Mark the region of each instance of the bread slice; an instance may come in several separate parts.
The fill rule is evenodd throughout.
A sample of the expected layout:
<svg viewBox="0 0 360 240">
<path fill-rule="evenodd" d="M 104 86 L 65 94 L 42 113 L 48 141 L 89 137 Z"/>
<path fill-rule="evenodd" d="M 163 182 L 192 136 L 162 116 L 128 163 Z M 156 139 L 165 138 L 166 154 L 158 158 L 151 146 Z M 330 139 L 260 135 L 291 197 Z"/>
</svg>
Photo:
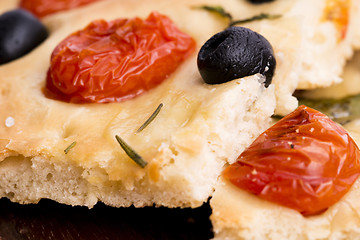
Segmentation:
<svg viewBox="0 0 360 240">
<path fill-rule="evenodd" d="M 146 17 L 150 11 L 157 10 L 168 15 L 176 21 L 180 28 L 188 31 L 192 36 L 196 36 L 199 45 L 205 42 L 209 37 L 225 28 L 229 22 L 225 19 L 220 17 L 215 14 L 198 9 L 197 6 L 221 6 L 232 15 L 234 20 L 246 19 L 264 13 L 272 15 L 281 15 L 276 19 L 264 19 L 260 21 L 255 21 L 241 25 L 252 29 L 264 35 L 270 42 L 274 48 L 277 61 L 277 68 L 274 80 L 276 86 L 277 106 L 276 113 L 284 115 L 295 109 L 298 101 L 291 95 L 297 89 L 311 89 L 319 87 L 326 87 L 342 81 L 341 74 L 346 61 L 353 55 L 352 47 L 360 48 L 360 34 L 358 29 L 360 5 L 356 0 L 320 0 L 315 2 L 311 0 L 278 0 L 263 4 L 253 4 L 248 1 L 228 0 L 230 1 L 208 0 L 182 1 L 178 3 L 162 0 L 151 1 L 145 0 L 138 2 L 131 0 L 123 1 L 121 4 L 113 0 L 103 0 L 73 10 L 62 12 L 42 19 L 52 31 L 57 32 L 59 27 L 63 28 L 68 24 L 68 29 L 62 32 L 69 33 L 84 26 L 91 20 L 100 18 L 111 19 L 122 17 L 131 17 L 135 16 Z M 0 12 L 17 6 L 18 0 L 10 0 L 0 4 Z M 340 20 L 333 19 L 341 10 Z M 179 15 L 178 9 L 182 9 L 182 13 L 187 15 Z M 338 25 L 344 21 L 349 24 Z M 346 27 L 346 34 L 342 33 Z M 67 34 L 58 34 L 62 37 Z"/>
<path fill-rule="evenodd" d="M 359 15 L 360 9 L 360 2 L 358 1 L 353 1 L 352 12 L 352 17 L 351 21 L 353 22 L 352 27 L 353 29 L 349 30 L 354 33 L 353 34 L 352 38 L 353 40 L 353 45 L 355 49 L 360 50 L 360 30 L 358 27 L 360 24 L 360 13 Z"/>
<path fill-rule="evenodd" d="M 221 177 L 210 203 L 213 211 L 211 218 L 215 235 L 214 239 L 243 240 L 259 240 L 266 239 L 271 240 L 294 239 L 298 240 L 307 239 L 317 240 L 324 239 L 360 239 L 360 206 L 359 202 L 360 192 L 360 178 L 356 181 L 348 193 L 338 202 L 323 213 L 312 217 L 305 217 L 296 211 L 261 199 L 245 191 L 238 188 L 228 181 Z M 345 82 L 322 89 L 316 89 L 307 91 L 302 95 L 308 98 L 341 98 L 355 94 L 359 94 L 360 90 L 358 84 L 360 73 L 359 64 L 360 56 L 357 52 L 354 57 L 347 65 L 343 75 Z M 356 119 L 345 124 L 344 127 L 360 147 L 360 119 Z"/>
<path fill-rule="evenodd" d="M 6 110 L 1 119 L 3 123 L 1 131 L 0 196 L 9 198 L 13 201 L 24 203 L 34 203 L 43 198 L 49 198 L 65 204 L 93 206 L 98 200 L 112 206 L 128 206 L 132 204 L 138 207 L 152 204 L 173 207 L 198 207 L 211 195 L 218 176 L 228 159 L 234 159 L 244 148 L 267 124 L 267 120 L 273 112 L 274 106 L 273 88 L 264 89 L 257 75 L 229 83 L 219 87 L 209 88 L 200 84 L 189 89 L 180 89 L 171 80 L 155 91 L 130 103 L 95 106 L 69 106 L 63 103 L 43 99 L 37 92 L 36 88 L 22 82 L 13 83 L 1 98 L 1 108 Z M 115 135 L 119 135 L 149 163 L 144 169 L 128 158 L 115 140 Z M 160 101 L 165 105 L 154 121 L 140 133 L 134 133 Z M 24 84 L 31 89 L 27 96 L 23 91 L 17 92 L 17 84 Z M 66 155 L 64 151 L 73 142 L 77 143 Z"/>
<path fill-rule="evenodd" d="M 48 198 L 62 203 L 92 207 L 98 200 L 112 206 L 133 206 L 140 207 L 150 205 L 174 207 L 196 207 L 202 205 L 212 193 L 216 182 L 225 164 L 229 161 L 234 161 L 238 154 L 265 128 L 269 125 L 269 117 L 273 114 L 275 106 L 274 87 L 265 88 L 263 84 L 264 80 L 262 76 L 256 75 L 218 85 L 207 85 L 202 80 L 196 66 L 196 53 L 183 63 L 180 68 L 158 87 L 136 98 L 119 103 L 101 104 L 71 104 L 46 98 L 42 92 L 49 63 L 50 54 L 59 41 L 72 32 L 85 26 L 92 20 L 100 18 L 113 19 L 119 17 L 146 17 L 153 9 L 171 17 L 180 28 L 197 39 L 198 49 L 223 23 L 209 15 L 209 26 L 205 28 L 198 20 L 208 13 L 192 9 L 193 1 L 174 3 L 160 1 L 156 4 L 146 1 L 141 4 L 136 1 L 101 1 L 90 6 L 48 17 L 44 21 L 50 30 L 50 37 L 40 46 L 22 58 L 0 67 L 0 166 L 0 196 L 22 203 L 36 203 L 42 198 Z M 127 156 L 116 140 L 115 135 L 119 136 L 149 163 L 143 169 Z M 161 102 L 163 107 L 155 119 L 143 131 L 136 133 L 137 129 L 146 121 Z M 66 154 L 63 150 L 76 143 Z"/>
<path fill-rule="evenodd" d="M 360 75 L 360 68 L 359 70 L 360 62 L 360 52 L 355 52 L 353 58 L 349 61 L 345 67 L 342 77 L 345 80 L 340 83 L 329 86 L 329 87 L 313 89 L 313 90 L 302 91 L 300 95 L 305 98 L 312 99 L 330 98 L 336 99 L 340 99 L 349 96 L 360 94 L 360 87 L 359 83 Z"/>
<path fill-rule="evenodd" d="M 0 173 L 0 195 L 22 203 L 36 202 L 43 198 L 49 198 L 66 204 L 93 206 L 98 200 L 113 206 L 128 206 L 132 204 L 139 207 L 152 204 L 172 207 L 199 206 L 211 195 L 216 182 L 225 164 L 233 162 L 242 150 L 263 130 L 269 125 L 269 117 L 273 114 L 275 106 L 274 91 L 275 87 L 278 113 L 287 113 L 298 105 L 292 94 L 301 81 L 309 80 L 309 86 L 317 81 L 323 85 L 328 85 L 338 80 L 344 60 L 351 55 L 350 36 L 339 42 L 333 39 L 338 34 L 333 23 L 321 20 L 325 1 L 299 0 L 295 1 L 279 0 L 265 4 L 255 5 L 245 1 L 195 0 L 176 1 L 158 0 L 154 1 L 144 0 L 102 0 L 86 6 L 52 15 L 42 19 L 50 32 L 49 38 L 40 46 L 22 58 L 0 67 L 0 124 Z M 245 25 L 265 36 L 272 44 L 278 64 L 272 86 L 266 89 L 262 86 L 263 77 L 256 75 L 219 85 L 210 86 L 203 83 L 196 68 L 196 53 L 191 57 L 165 82 L 155 89 L 130 101 L 110 104 L 70 104 L 45 98 L 42 92 L 51 52 L 59 42 L 71 33 L 86 26 L 91 21 L 99 18 L 110 20 L 117 18 L 147 17 L 151 11 L 157 11 L 170 17 L 179 28 L 196 39 L 199 49 L 206 40 L 226 27 L 228 23 L 225 19 L 197 7 L 204 5 L 221 6 L 232 14 L 235 19 L 243 19 L 265 12 L 272 14 L 281 14 L 281 18 L 251 22 Z M 149 163 L 144 169 L 128 158 L 115 140 L 115 135 L 119 135 Z M 135 133 L 138 128 L 151 114 L 160 103 L 165 104 L 159 115 L 143 132 Z M 17 6 L 17 0 L 10 0 L 0 5 L 1 12 Z M 314 44 L 312 35 L 320 29 L 325 44 Z M 75 146 L 65 155 L 64 150 L 75 142 Z M 321 50 L 311 53 L 318 45 Z M 333 55 L 322 55 L 331 51 Z M 324 70 L 325 65 L 333 68 Z"/>
<path fill-rule="evenodd" d="M 212 210 L 211 219 L 215 235 L 214 239 L 241 240 L 261 240 L 265 239 L 270 240 L 320 240 L 327 239 L 331 240 L 346 239 L 359 239 L 360 235 L 360 205 L 359 201 L 360 193 L 360 179 L 357 180 L 347 194 L 339 201 L 324 212 L 313 216 L 306 217 L 295 210 L 264 200 L 237 187 L 225 179 L 221 177 L 210 203 Z M 360 143 L 360 118 L 345 125 L 345 127 L 359 146 Z"/>
<path fill-rule="evenodd" d="M 287 114 L 297 106 L 297 100 L 291 96 L 295 89 L 312 89 L 320 87 L 326 87 L 342 81 L 341 75 L 347 59 L 352 58 L 354 42 L 359 41 L 357 23 L 360 16 L 359 11 L 358 1 L 338 1 L 324 0 L 314 1 L 308 0 L 286 1 L 279 0 L 268 3 L 253 5 L 251 14 L 265 12 L 272 14 L 281 14 L 282 17 L 276 20 L 270 20 L 258 22 L 252 22 L 245 25 L 261 33 L 266 36 L 274 47 L 278 65 L 278 70 L 275 75 L 274 80 L 276 87 L 277 107 L 276 112 L 281 115 Z M 337 21 L 331 19 L 327 16 L 331 2 L 335 12 L 339 10 L 344 9 L 348 6 L 348 25 L 346 35 L 341 38 L 341 28 L 336 25 Z M 242 16 L 237 15 L 238 18 Z"/>
<path fill-rule="evenodd" d="M 211 201 L 211 205 L 213 212 L 211 218 L 215 235 L 215 239 L 240 240 L 304 240 L 310 239 L 315 240 L 330 239 L 359 239 L 360 233 L 360 220 L 359 215 L 360 209 L 360 205 L 358 200 L 360 196 L 360 180 L 358 179 L 345 197 L 322 214 L 310 217 L 305 217 L 296 211 L 266 201 L 239 189 L 232 184 L 222 179 L 217 186 Z"/>
</svg>

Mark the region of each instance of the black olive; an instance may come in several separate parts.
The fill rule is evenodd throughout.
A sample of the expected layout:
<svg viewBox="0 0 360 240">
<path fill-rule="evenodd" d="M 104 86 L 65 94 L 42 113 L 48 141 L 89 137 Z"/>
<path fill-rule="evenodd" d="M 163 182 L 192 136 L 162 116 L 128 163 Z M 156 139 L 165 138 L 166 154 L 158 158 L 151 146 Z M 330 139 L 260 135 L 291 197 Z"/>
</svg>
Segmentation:
<svg viewBox="0 0 360 240">
<path fill-rule="evenodd" d="M 252 3 L 257 4 L 269 2 L 275 1 L 273 0 L 247 0 Z"/>
<path fill-rule="evenodd" d="M 4 64 L 20 57 L 28 53 L 46 39 L 48 35 L 47 29 L 45 27 L 35 16 L 25 10 L 17 9 L 18 10 L 9 11 L 1 15 L 0 16 L 0 64 Z"/>
<path fill-rule="evenodd" d="M 241 27 L 231 27 L 221 32 L 216 34 L 207 41 L 202 47 L 199 52 L 197 61 L 199 72 L 206 83 L 211 84 L 218 84 L 227 82 L 231 80 L 260 73 L 266 77 L 265 87 L 268 87 L 271 83 L 276 65 L 276 61 L 274 56 L 272 47 L 268 41 L 261 35 L 247 28 Z"/>
</svg>

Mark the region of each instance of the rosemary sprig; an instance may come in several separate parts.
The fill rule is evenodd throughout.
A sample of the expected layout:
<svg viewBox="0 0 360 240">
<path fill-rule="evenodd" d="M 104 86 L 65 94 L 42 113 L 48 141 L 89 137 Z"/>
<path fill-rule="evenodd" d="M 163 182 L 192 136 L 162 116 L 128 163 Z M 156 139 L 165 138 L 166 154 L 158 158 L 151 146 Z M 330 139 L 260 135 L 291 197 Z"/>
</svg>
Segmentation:
<svg viewBox="0 0 360 240">
<path fill-rule="evenodd" d="M 225 11 L 223 7 L 219 6 L 210 6 L 204 5 L 199 7 L 198 8 L 198 9 L 202 9 L 207 11 L 212 12 L 221 16 L 221 17 L 228 18 L 230 23 L 231 21 L 232 23 L 232 19 L 233 19 L 231 14 Z"/>
<path fill-rule="evenodd" d="M 261 14 L 253 16 L 253 17 L 241 20 L 239 20 L 231 21 L 229 24 L 230 27 L 238 24 L 242 24 L 254 21 L 266 19 L 273 20 L 271 19 L 276 19 L 281 17 L 282 16 L 278 14 L 272 15 L 264 13 L 261 13 Z"/>
<path fill-rule="evenodd" d="M 141 131 L 149 125 L 155 118 L 159 113 L 162 107 L 163 107 L 163 103 L 160 103 L 158 107 L 156 109 L 151 115 L 140 127 L 136 132 L 137 133 L 141 132 Z"/>
<path fill-rule="evenodd" d="M 138 154 L 122 139 L 117 135 L 115 137 L 118 142 L 127 155 L 135 162 L 143 168 L 148 164 L 142 157 Z"/>
<path fill-rule="evenodd" d="M 233 16 L 222 7 L 220 6 L 212 6 L 204 5 L 197 8 L 200 9 L 215 13 L 225 18 L 229 21 L 228 27 L 234 26 L 234 25 L 247 23 L 249 22 L 262 20 L 267 19 L 271 20 L 276 19 L 281 17 L 281 15 L 277 14 L 271 15 L 273 14 L 261 13 L 259 14 L 249 18 L 237 20 L 233 20 Z"/>
<path fill-rule="evenodd" d="M 75 141 L 69 145 L 64 151 L 65 154 L 69 154 L 68 153 L 73 147 L 75 147 L 76 143 L 76 141 Z"/>
</svg>

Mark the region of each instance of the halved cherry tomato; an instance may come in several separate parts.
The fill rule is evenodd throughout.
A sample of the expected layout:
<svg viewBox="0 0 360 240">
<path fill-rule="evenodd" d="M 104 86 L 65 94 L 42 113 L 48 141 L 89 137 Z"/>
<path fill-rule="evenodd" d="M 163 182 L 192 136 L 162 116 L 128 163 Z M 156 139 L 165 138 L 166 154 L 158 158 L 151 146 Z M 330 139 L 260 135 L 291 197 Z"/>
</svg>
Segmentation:
<svg viewBox="0 0 360 240">
<path fill-rule="evenodd" d="M 237 162 L 229 166 L 223 173 L 225 178 L 240 188 L 248 191 L 262 198 L 296 210 L 305 215 L 310 215 L 320 213 L 338 201 L 350 188 L 360 173 L 360 153 L 358 147 L 345 130 L 320 112 L 304 106 L 300 107 L 260 135 L 239 157 Z"/>
<path fill-rule="evenodd" d="M 131 98 L 157 86 L 164 80 L 194 51 L 196 44 L 192 38 L 178 29 L 168 17 L 154 12 L 145 21 L 139 18 L 127 19 L 120 19 L 109 22 L 102 20 L 93 22 L 84 29 L 69 36 L 56 47 L 51 56 L 51 63 L 46 86 L 51 93 L 63 100 L 76 103 L 89 102 L 117 102 Z"/>
<path fill-rule="evenodd" d="M 345 39 L 347 31 L 349 22 L 350 14 L 350 6 L 351 0 L 327 0 L 326 3 L 323 15 L 323 19 L 327 21 L 332 21 L 335 25 L 339 34 L 339 40 Z"/>
<path fill-rule="evenodd" d="M 21 0 L 19 6 L 31 12 L 36 16 L 40 18 L 57 12 L 66 10 L 74 8 L 88 4 L 100 0 Z"/>
</svg>

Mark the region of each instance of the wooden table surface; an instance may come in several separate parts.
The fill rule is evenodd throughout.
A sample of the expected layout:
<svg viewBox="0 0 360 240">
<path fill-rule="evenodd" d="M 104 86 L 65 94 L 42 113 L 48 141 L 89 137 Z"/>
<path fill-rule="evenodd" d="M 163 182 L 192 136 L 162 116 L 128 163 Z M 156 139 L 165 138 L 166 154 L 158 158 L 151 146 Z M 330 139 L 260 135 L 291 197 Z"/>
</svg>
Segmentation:
<svg viewBox="0 0 360 240">
<path fill-rule="evenodd" d="M 163 239 L 178 239 L 184 240 L 188 239 L 205 240 L 212 238 L 210 218 L 211 210 L 208 204 L 196 209 L 174 209 L 147 207 L 138 209 L 134 208 L 114 208 L 106 206 L 103 204 L 97 204 L 92 210 L 85 207 L 75 207 L 59 204 L 49 200 L 42 200 L 39 204 L 31 205 L 22 205 L 13 203 L 6 199 L 0 199 L 0 240 L 17 240 L 21 239 L 38 240 L 44 239 L 49 240 L 94 239 L 98 240 L 105 239 L 127 239 L 131 240 L 150 239 L 162 240 Z"/>
</svg>

